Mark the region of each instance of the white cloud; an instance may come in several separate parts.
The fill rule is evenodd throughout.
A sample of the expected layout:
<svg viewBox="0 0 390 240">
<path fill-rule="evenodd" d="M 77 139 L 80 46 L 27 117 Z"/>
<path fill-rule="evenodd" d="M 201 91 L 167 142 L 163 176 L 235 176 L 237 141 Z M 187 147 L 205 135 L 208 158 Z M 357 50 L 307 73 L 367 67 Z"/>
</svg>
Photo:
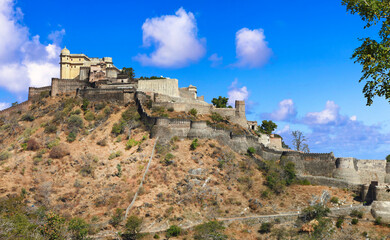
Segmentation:
<svg viewBox="0 0 390 240">
<path fill-rule="evenodd" d="M 264 29 L 257 29 L 251 30 L 247 28 L 242 28 L 241 30 L 237 31 L 236 36 L 236 56 L 238 60 L 233 66 L 242 67 L 247 67 L 251 68 L 260 67 L 266 64 L 269 60 L 272 54 L 272 50 L 268 46 L 268 42 L 265 41 Z"/>
<path fill-rule="evenodd" d="M 237 87 L 238 83 L 238 81 L 239 80 L 235 79 L 229 88 L 228 95 L 229 100 L 228 101 L 228 105 L 234 106 L 236 100 L 243 100 L 247 101 L 249 96 L 249 93 L 246 86 L 240 87 L 242 88 Z"/>
<path fill-rule="evenodd" d="M 296 116 L 297 112 L 295 108 L 294 103 L 292 99 L 286 99 L 279 102 L 279 104 L 278 109 L 271 113 L 267 114 L 262 114 L 263 118 L 268 118 L 275 121 L 285 121 L 294 119 Z"/>
<path fill-rule="evenodd" d="M 290 124 L 289 126 L 288 124 L 284 126 L 282 130 L 280 130 L 276 131 L 276 134 L 280 134 L 278 135 L 285 134 L 289 134 L 290 132 Z"/>
<path fill-rule="evenodd" d="M 66 30 L 57 31 L 51 34 L 51 39 L 56 43 L 45 45 L 41 43 L 38 35 L 29 38 L 30 33 L 27 27 L 23 26 L 21 22 L 23 14 L 19 8 L 15 8 L 15 0 L 1 0 L 0 5 L 0 87 L 3 87 L 12 92 L 19 93 L 26 92 L 29 86 L 41 87 L 50 84 L 51 78 L 59 76 L 59 58 L 60 48 L 58 44 Z"/>
<path fill-rule="evenodd" d="M 215 67 L 221 64 L 223 60 L 223 57 L 217 56 L 219 55 L 215 53 L 211 55 L 208 59 L 208 60 L 212 62 L 211 65 L 213 67 Z"/>
<path fill-rule="evenodd" d="M 146 20 L 142 27 L 143 33 L 143 43 L 144 47 L 155 46 L 155 51 L 150 54 L 149 56 L 145 54 L 138 54 L 133 60 L 139 61 L 142 65 L 162 67 L 182 67 L 197 61 L 205 55 L 205 39 L 198 39 L 196 21 L 193 13 L 189 12 L 187 13 L 182 7 L 173 15 L 166 15 Z"/>
<path fill-rule="evenodd" d="M 320 112 L 310 112 L 306 114 L 305 119 L 306 120 L 303 120 L 309 124 L 328 124 L 334 122 L 338 119 L 339 113 L 339 106 L 333 101 L 328 101 L 327 100 L 326 105 L 324 110 Z"/>
<path fill-rule="evenodd" d="M 354 115 L 350 117 L 351 122 L 352 121 L 356 121 L 357 120 L 357 116 L 355 115 Z"/>
<path fill-rule="evenodd" d="M 10 103 L 0 102 L 0 111 L 10 107 L 12 105 Z"/>
</svg>

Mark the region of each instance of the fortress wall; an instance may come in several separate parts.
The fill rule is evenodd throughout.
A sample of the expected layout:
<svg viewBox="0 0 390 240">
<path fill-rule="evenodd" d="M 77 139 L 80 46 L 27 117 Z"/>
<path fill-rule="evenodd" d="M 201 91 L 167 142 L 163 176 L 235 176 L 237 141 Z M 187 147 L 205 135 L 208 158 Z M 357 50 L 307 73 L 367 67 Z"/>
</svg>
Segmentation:
<svg viewBox="0 0 390 240">
<path fill-rule="evenodd" d="M 328 177 L 319 176 L 303 175 L 297 175 L 297 179 L 300 180 L 304 180 L 304 179 L 308 180 L 311 184 L 318 185 L 334 187 L 342 189 L 346 188 L 351 190 L 355 192 L 356 193 L 361 194 L 363 185 L 359 184 L 351 183 L 345 180 L 332 178 Z"/>
<path fill-rule="evenodd" d="M 274 148 L 281 149 L 282 149 L 282 139 L 277 137 L 270 137 L 269 139 L 270 141 L 269 146 Z"/>
<path fill-rule="evenodd" d="M 0 117 L 7 117 L 16 112 L 20 112 L 23 113 L 29 110 L 30 104 L 31 106 L 31 101 L 28 100 L 28 101 L 23 102 L 14 106 L 12 106 L 8 108 L 1 111 L 0 112 Z"/>
<path fill-rule="evenodd" d="M 335 159 L 332 153 L 326 153 L 322 154 L 312 153 L 288 152 L 283 152 L 282 161 L 289 161 L 294 162 L 298 173 L 304 175 L 310 175 L 317 176 L 332 177 L 333 172 L 336 168 Z"/>
<path fill-rule="evenodd" d="M 34 100 L 39 99 L 41 93 L 44 92 L 49 92 L 50 94 L 51 90 L 51 86 L 47 86 L 45 87 L 38 88 L 34 87 L 29 87 L 28 100 Z"/>
<path fill-rule="evenodd" d="M 138 83 L 138 91 L 147 92 L 151 92 L 163 94 L 170 96 L 176 97 L 180 97 L 178 85 L 178 80 L 176 79 L 149 79 L 147 80 L 139 80 Z"/>
<path fill-rule="evenodd" d="M 382 160 L 361 160 L 353 158 L 337 158 L 336 163 L 337 168 L 334 172 L 333 176 L 336 178 L 343 179 L 351 182 L 365 184 L 369 184 L 373 181 L 377 181 L 380 183 L 384 183 L 387 175 L 386 170 L 387 166 L 386 161 Z"/>
<path fill-rule="evenodd" d="M 82 89 L 88 86 L 88 82 L 72 79 L 63 79 L 53 78 L 52 81 L 52 85 L 51 96 L 56 96 L 59 94 L 67 94 L 76 95 L 77 88 L 78 89 Z"/>
<path fill-rule="evenodd" d="M 120 89 L 102 89 L 92 88 L 90 89 L 78 89 L 77 92 L 77 96 L 80 96 L 81 98 L 85 98 L 91 101 L 116 101 L 121 103 L 125 103 L 125 95 L 124 90 Z M 127 96 L 127 98 L 134 99 L 134 93 L 127 93 L 132 95 L 132 97 Z"/>
</svg>

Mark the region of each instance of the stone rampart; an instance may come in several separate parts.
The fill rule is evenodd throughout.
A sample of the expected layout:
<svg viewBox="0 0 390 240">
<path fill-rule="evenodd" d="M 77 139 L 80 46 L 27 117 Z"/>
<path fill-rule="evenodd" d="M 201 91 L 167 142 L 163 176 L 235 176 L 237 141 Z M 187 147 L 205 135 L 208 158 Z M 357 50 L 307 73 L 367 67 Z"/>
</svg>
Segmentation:
<svg viewBox="0 0 390 240">
<path fill-rule="evenodd" d="M 297 171 L 297 173 L 304 175 L 322 176 L 327 177 L 332 177 L 333 172 L 336 168 L 335 159 L 333 153 L 322 153 L 324 154 L 316 153 L 305 153 L 297 152 L 287 151 L 283 152 L 281 160 L 284 161 L 290 161 L 294 163 Z"/>
<path fill-rule="evenodd" d="M 31 104 L 31 101 L 27 101 L 23 102 L 14 106 L 12 106 L 8 108 L 1 111 L 0 112 L 0 117 L 6 117 L 10 116 L 10 115 L 18 112 L 22 113 L 28 111 Z"/>
<path fill-rule="evenodd" d="M 82 97 L 80 98 L 85 98 L 91 101 L 115 101 L 121 103 L 126 103 L 130 101 L 134 101 L 134 96 L 135 92 L 133 91 L 126 90 L 126 91 L 122 89 L 109 89 L 91 88 L 88 88 L 84 89 L 78 89 L 76 95 Z"/>
<path fill-rule="evenodd" d="M 45 87 L 38 88 L 34 87 L 29 87 L 28 100 L 34 100 L 39 99 L 39 98 L 41 95 L 41 93 L 47 92 L 49 96 L 52 88 L 51 86 L 47 86 Z"/>
<path fill-rule="evenodd" d="M 89 83 L 85 81 L 82 81 L 74 79 L 62 79 L 54 78 L 53 77 L 52 82 L 51 96 L 54 97 L 60 94 L 62 94 L 76 96 L 77 90 L 77 89 L 81 89 L 85 88 L 89 86 Z"/>
<path fill-rule="evenodd" d="M 176 79 L 149 79 L 145 80 L 139 80 L 138 83 L 138 91 L 146 92 L 150 92 L 163 94 L 174 97 L 180 97 L 178 85 L 178 80 Z"/>
</svg>

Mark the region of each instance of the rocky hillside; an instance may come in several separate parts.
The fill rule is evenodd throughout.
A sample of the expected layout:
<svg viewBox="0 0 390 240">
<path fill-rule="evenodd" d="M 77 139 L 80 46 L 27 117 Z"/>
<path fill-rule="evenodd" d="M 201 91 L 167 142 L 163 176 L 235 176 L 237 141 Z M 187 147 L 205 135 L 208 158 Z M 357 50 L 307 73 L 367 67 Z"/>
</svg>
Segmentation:
<svg viewBox="0 0 390 240">
<path fill-rule="evenodd" d="M 368 236 L 373 239 L 389 236 L 390 228 L 381 225 L 378 219 L 376 225 L 369 213 L 357 209 L 352 217 L 345 217 L 340 226 L 340 217 L 333 214 L 318 214 L 322 210 L 359 204 L 349 190 L 310 185 L 307 181 L 296 181 L 293 163 L 281 167 L 277 161 L 265 160 L 250 151 L 244 155 L 238 154 L 222 143 L 212 139 L 181 139 L 173 138 L 167 143 L 150 138 L 148 128 L 140 119 L 135 105 L 123 106 L 111 103 L 94 103 L 72 98 L 43 98 L 30 106 L 30 111 L 17 113 L 9 117 L 0 117 L 0 239 L 84 239 L 88 236 L 95 239 L 163 239 L 167 237 L 173 239 L 303 239 L 313 237 L 332 239 L 364 239 Z M 299 220 L 285 220 L 284 214 L 297 214 L 299 210 Z M 256 220 L 259 216 L 278 215 L 264 218 L 268 225 Z M 140 183 L 148 168 L 142 188 Z M 126 209 L 129 218 L 125 219 Z"/>
</svg>

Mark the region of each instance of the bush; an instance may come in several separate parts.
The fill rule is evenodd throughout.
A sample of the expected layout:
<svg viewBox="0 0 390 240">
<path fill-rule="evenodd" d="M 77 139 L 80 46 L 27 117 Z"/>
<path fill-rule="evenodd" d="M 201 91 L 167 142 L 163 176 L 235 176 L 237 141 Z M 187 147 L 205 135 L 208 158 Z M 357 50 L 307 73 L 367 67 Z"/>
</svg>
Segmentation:
<svg viewBox="0 0 390 240">
<path fill-rule="evenodd" d="M 27 150 L 34 151 L 38 150 L 40 148 L 40 144 L 38 143 L 36 139 L 32 138 L 27 142 Z"/>
<path fill-rule="evenodd" d="M 359 220 L 357 218 L 353 218 L 351 222 L 351 224 L 355 225 L 358 224 Z"/>
<path fill-rule="evenodd" d="M 298 184 L 303 185 L 311 185 L 310 181 L 306 179 L 302 180 L 301 180 L 297 182 Z"/>
<path fill-rule="evenodd" d="M 194 150 L 199 146 L 198 139 L 197 138 L 193 140 L 190 146 L 190 149 L 193 150 Z"/>
<path fill-rule="evenodd" d="M 122 239 L 127 240 L 133 240 L 139 238 L 140 234 L 141 227 L 143 220 L 134 215 L 130 216 L 129 216 L 126 222 L 124 234 L 121 235 Z"/>
<path fill-rule="evenodd" d="M 216 123 L 222 122 L 223 121 L 223 117 L 219 114 L 215 112 L 213 112 L 211 116 L 211 119 Z"/>
<path fill-rule="evenodd" d="M 49 154 L 50 158 L 59 159 L 63 158 L 65 156 L 70 154 L 68 150 L 65 147 L 61 146 L 54 146 L 51 150 Z"/>
<path fill-rule="evenodd" d="M 165 112 L 165 108 L 162 106 L 154 106 L 156 107 L 152 107 L 152 113 L 156 113 L 160 115 L 164 113 Z"/>
<path fill-rule="evenodd" d="M 247 153 L 251 156 L 253 156 L 256 152 L 255 148 L 251 147 L 250 146 L 247 150 Z"/>
<path fill-rule="evenodd" d="M 105 108 L 106 107 L 106 103 L 102 102 L 104 103 L 97 103 L 94 107 L 95 111 L 99 111 Z"/>
<path fill-rule="evenodd" d="M 386 161 L 389 162 L 390 162 L 390 153 L 388 156 L 387 154 Z"/>
<path fill-rule="evenodd" d="M 117 157 L 121 156 L 122 153 L 119 151 L 111 153 L 108 159 L 111 160 Z"/>
<path fill-rule="evenodd" d="M 261 234 L 270 233 L 272 228 L 272 224 L 268 222 L 264 223 L 263 222 L 259 230 L 257 231 Z"/>
<path fill-rule="evenodd" d="M 86 223 L 83 219 L 79 218 L 76 217 L 76 218 L 71 219 L 69 223 L 68 229 L 72 234 L 72 239 L 83 240 L 81 239 L 86 239 L 89 229 L 89 224 Z"/>
<path fill-rule="evenodd" d="M 361 219 L 362 218 L 363 218 L 364 213 L 361 211 L 355 209 L 351 211 L 350 216 L 352 217 L 356 217 Z"/>
<path fill-rule="evenodd" d="M 340 216 L 340 218 L 339 216 L 336 222 L 336 226 L 337 228 L 341 228 L 344 222 L 344 216 Z"/>
<path fill-rule="evenodd" d="M 115 228 L 120 224 L 122 220 L 122 216 L 124 211 L 123 209 L 117 208 L 109 221 L 109 225 L 110 224 Z"/>
<path fill-rule="evenodd" d="M 70 132 L 67 137 L 67 141 L 70 142 L 70 143 L 75 141 L 77 136 L 77 134 L 73 132 Z"/>
<path fill-rule="evenodd" d="M 133 139 L 129 139 L 126 143 L 126 150 L 128 150 L 135 146 L 139 144 L 139 142 Z"/>
<path fill-rule="evenodd" d="M 44 131 L 44 132 L 48 134 L 52 133 L 56 133 L 57 129 L 57 126 L 51 123 L 49 123 L 45 126 Z"/>
<path fill-rule="evenodd" d="M 6 160 L 10 157 L 10 153 L 7 151 L 2 151 L 0 154 L 0 161 L 2 161 Z"/>
<path fill-rule="evenodd" d="M 95 118 L 95 114 L 93 112 L 89 111 L 88 110 L 84 116 L 85 120 L 89 121 L 93 121 Z"/>
<path fill-rule="evenodd" d="M 331 203 L 338 204 L 339 202 L 339 198 L 337 197 L 332 197 L 330 200 Z"/>
<path fill-rule="evenodd" d="M 89 100 L 87 99 L 83 99 L 83 102 L 81 108 L 84 112 L 87 111 L 89 103 Z"/>
<path fill-rule="evenodd" d="M 170 238 L 171 237 L 176 237 L 180 235 L 182 231 L 182 230 L 179 226 L 175 225 L 171 225 L 167 231 L 166 237 Z"/>
<path fill-rule="evenodd" d="M 382 217 L 377 217 L 374 222 L 375 225 L 382 225 Z"/>
<path fill-rule="evenodd" d="M 46 223 L 42 226 L 41 231 L 43 235 L 47 237 L 47 239 L 64 239 L 64 236 L 62 236 L 64 231 L 65 225 L 65 219 L 62 217 L 52 212 L 50 212 L 45 215 L 45 221 Z"/>
<path fill-rule="evenodd" d="M 206 223 L 204 223 L 195 227 L 195 232 L 194 239 L 197 240 L 224 240 L 229 238 L 221 232 L 225 229 L 222 222 L 214 221 L 210 221 Z"/>
<path fill-rule="evenodd" d="M 73 132 L 78 132 L 79 129 L 83 128 L 83 121 L 81 117 L 77 115 L 71 115 L 68 120 L 68 129 Z"/>
<path fill-rule="evenodd" d="M 316 205 L 305 208 L 302 212 L 302 218 L 305 222 L 310 221 L 314 219 L 318 219 L 317 220 L 323 217 L 325 217 L 330 213 L 330 209 L 320 204 L 316 204 Z"/>
<path fill-rule="evenodd" d="M 35 117 L 32 115 L 28 113 L 24 114 L 21 118 L 22 121 L 30 121 L 30 122 L 35 120 Z"/>
<path fill-rule="evenodd" d="M 122 114 L 122 119 L 125 121 L 136 120 L 140 119 L 140 116 L 135 107 L 131 107 L 129 108 L 125 111 Z"/>
<path fill-rule="evenodd" d="M 104 138 L 102 139 L 98 141 L 97 140 L 97 145 L 102 146 L 107 146 L 107 140 L 108 139 Z"/>
<path fill-rule="evenodd" d="M 175 110 L 173 109 L 175 108 L 171 107 L 167 109 L 169 112 L 173 112 Z"/>
<path fill-rule="evenodd" d="M 125 121 L 121 120 L 120 122 L 116 123 L 113 125 L 111 133 L 115 135 L 116 136 L 120 135 L 120 134 L 124 133 L 125 127 L 125 123 L 126 125 Z"/>
<path fill-rule="evenodd" d="M 194 108 L 192 108 L 189 112 L 189 114 L 194 116 L 195 118 L 197 114 L 197 110 Z"/>
</svg>

